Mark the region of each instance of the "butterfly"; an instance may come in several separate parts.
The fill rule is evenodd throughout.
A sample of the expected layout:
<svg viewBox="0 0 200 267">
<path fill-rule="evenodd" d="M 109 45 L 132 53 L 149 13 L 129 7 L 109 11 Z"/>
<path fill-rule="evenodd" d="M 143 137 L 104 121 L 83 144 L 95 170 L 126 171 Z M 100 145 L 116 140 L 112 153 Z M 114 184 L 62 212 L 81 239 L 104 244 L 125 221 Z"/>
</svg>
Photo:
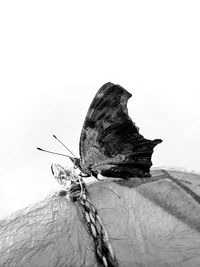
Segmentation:
<svg viewBox="0 0 200 267">
<path fill-rule="evenodd" d="M 75 166 L 79 168 L 81 172 L 87 176 L 93 176 L 97 178 L 100 175 L 108 177 L 119 177 L 124 179 L 134 177 L 150 177 L 150 167 L 152 166 L 151 157 L 155 146 L 163 141 L 160 139 L 150 140 L 146 139 L 139 133 L 139 129 L 131 119 L 128 114 L 127 105 L 127 101 L 132 95 L 121 86 L 108 82 L 101 87 L 96 94 L 88 110 L 82 129 L 79 145 L 80 158 L 70 157 Z"/>
</svg>

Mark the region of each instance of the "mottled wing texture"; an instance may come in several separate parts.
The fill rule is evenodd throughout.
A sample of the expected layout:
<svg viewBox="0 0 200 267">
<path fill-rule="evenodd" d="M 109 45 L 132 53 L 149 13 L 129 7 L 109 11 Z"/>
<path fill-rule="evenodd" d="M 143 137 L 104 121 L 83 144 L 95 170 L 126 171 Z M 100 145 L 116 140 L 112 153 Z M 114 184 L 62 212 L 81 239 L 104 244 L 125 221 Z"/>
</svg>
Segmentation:
<svg viewBox="0 0 200 267">
<path fill-rule="evenodd" d="M 107 83 L 101 87 L 95 96 L 89 108 L 83 127 L 80 139 L 79 150 L 80 148 L 80 163 L 83 172 L 97 177 L 98 174 L 109 177 L 119 177 L 123 178 L 138 177 L 146 177 L 150 176 L 151 158 L 153 152 L 153 148 L 158 144 L 162 142 L 160 139 L 150 140 L 145 139 L 139 132 L 139 128 L 134 124 L 128 115 L 127 102 L 132 95 L 121 86 L 110 83 Z"/>
</svg>

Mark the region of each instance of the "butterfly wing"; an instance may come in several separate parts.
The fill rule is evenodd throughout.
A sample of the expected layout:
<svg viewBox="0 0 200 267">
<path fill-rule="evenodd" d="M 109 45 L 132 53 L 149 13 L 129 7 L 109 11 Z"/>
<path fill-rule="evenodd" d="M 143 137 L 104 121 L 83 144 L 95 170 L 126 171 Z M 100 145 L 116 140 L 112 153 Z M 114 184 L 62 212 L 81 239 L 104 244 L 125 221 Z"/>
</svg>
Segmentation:
<svg viewBox="0 0 200 267">
<path fill-rule="evenodd" d="M 110 83 L 107 83 L 101 87 L 95 96 L 90 106 L 82 128 L 79 147 L 80 153 L 80 163 L 83 171 L 88 174 L 96 176 L 99 174 L 110 177 L 120 177 L 124 178 L 133 177 L 141 177 L 150 176 L 151 158 L 153 152 L 153 148 L 158 144 L 162 142 L 160 139 L 150 140 L 145 139 L 139 132 L 139 128 L 133 123 L 128 114 L 127 105 L 127 101 L 132 95 L 121 86 Z"/>
</svg>

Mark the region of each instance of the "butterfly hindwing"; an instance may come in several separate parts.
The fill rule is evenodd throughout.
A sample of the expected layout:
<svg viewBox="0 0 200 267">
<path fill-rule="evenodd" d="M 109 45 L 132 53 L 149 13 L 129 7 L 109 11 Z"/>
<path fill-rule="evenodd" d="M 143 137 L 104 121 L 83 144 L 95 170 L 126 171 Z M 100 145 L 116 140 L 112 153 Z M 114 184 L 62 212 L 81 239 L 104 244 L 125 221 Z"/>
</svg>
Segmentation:
<svg viewBox="0 0 200 267">
<path fill-rule="evenodd" d="M 81 134 L 79 147 L 80 151 L 80 164 L 83 172 L 96 176 L 99 174 L 110 177 L 120 177 L 125 178 L 138 176 L 139 177 L 150 176 L 150 168 L 152 164 L 151 159 L 153 148 L 163 140 L 158 139 L 151 141 L 146 139 L 139 133 L 139 128 L 133 123 L 128 114 L 127 106 L 127 102 L 131 95 L 130 93 L 120 86 L 111 83 L 107 83 L 101 87 L 95 96 L 90 106 L 84 122 Z"/>
</svg>

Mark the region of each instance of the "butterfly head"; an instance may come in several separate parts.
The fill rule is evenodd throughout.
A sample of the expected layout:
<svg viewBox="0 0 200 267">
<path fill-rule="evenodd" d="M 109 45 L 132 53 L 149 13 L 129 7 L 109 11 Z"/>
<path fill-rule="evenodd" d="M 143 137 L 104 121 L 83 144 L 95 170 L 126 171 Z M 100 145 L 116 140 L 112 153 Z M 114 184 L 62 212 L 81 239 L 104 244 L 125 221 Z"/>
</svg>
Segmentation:
<svg viewBox="0 0 200 267">
<path fill-rule="evenodd" d="M 81 164 L 81 159 L 74 157 L 70 157 L 71 161 L 73 162 L 75 170 L 77 168 L 78 168 L 80 172 L 80 176 L 85 177 L 89 177 L 94 174 L 86 168 L 83 167 L 85 166 Z"/>
<path fill-rule="evenodd" d="M 82 171 L 81 167 L 80 160 L 79 158 L 71 157 L 70 158 L 71 160 L 74 165 L 74 167 L 80 169 Z"/>
</svg>

